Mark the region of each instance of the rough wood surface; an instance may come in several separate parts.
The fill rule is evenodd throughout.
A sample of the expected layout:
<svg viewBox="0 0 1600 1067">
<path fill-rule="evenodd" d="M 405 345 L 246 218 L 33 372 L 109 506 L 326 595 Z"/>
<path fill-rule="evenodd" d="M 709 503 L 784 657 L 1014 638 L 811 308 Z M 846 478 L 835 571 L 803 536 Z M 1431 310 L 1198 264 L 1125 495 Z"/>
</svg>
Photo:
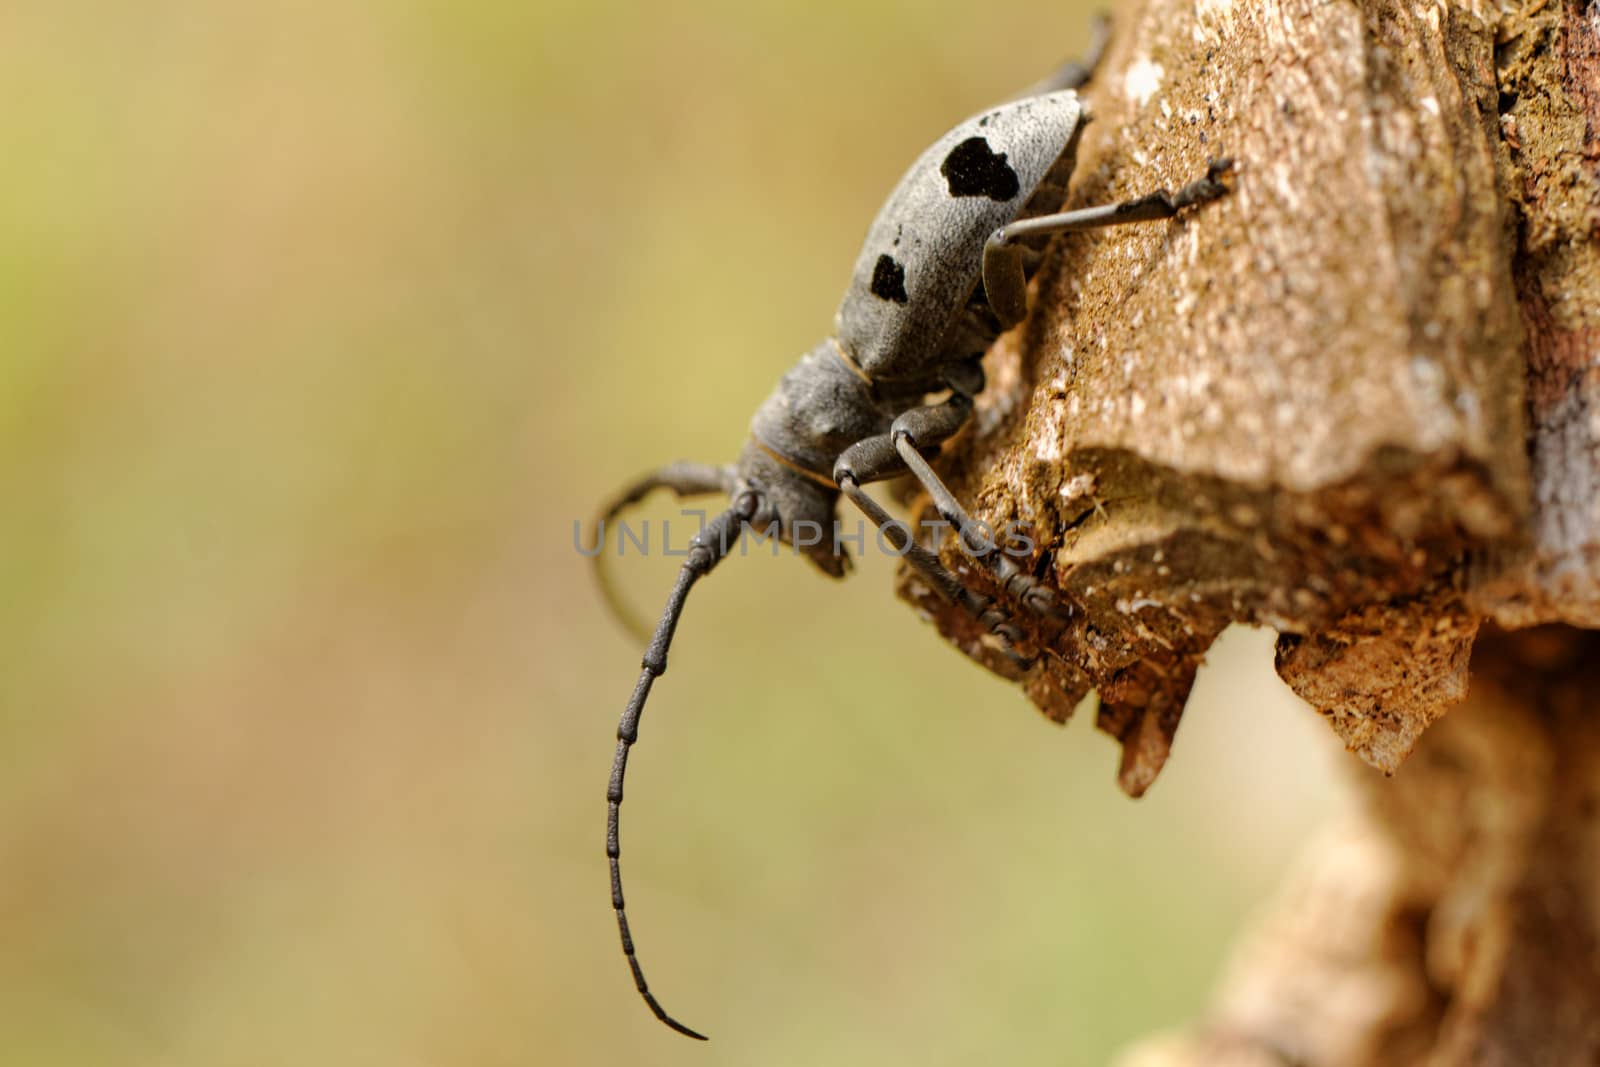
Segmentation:
<svg viewBox="0 0 1600 1067">
<path fill-rule="evenodd" d="M 1371 1067 L 1491 1065 L 1510 1067 L 1592 1067 L 1600 1056 L 1600 635 L 1562 627 L 1486 635 L 1476 656 L 1472 695 L 1424 738 L 1403 772 L 1390 779 L 1362 774 L 1358 810 L 1312 843 L 1276 905 L 1240 947 L 1205 1021 L 1188 1033 L 1147 1043 L 1126 1056 L 1122 1067 L 1239 1067 L 1255 1063 Z"/>
<path fill-rule="evenodd" d="M 1600 183 L 1600 90 L 1573 88 L 1598 74 L 1595 6 L 1571 1 L 1504 14 L 1486 3 L 1280 0 L 1249 4 L 1149 0 L 1126 11 L 1088 99 L 1096 119 L 1083 143 L 1072 203 L 1101 203 L 1189 180 L 1220 154 L 1239 161 L 1234 193 L 1172 222 L 1059 239 L 1038 282 L 1033 318 L 995 350 L 976 430 L 950 448 L 944 470 L 984 521 L 1031 524 L 1037 564 L 1077 612 L 1065 630 L 1035 628 L 1047 665 L 1025 680 L 1033 701 L 1061 722 L 1091 689 L 1100 693 L 1099 725 L 1125 742 L 1121 785 L 1135 795 L 1150 785 L 1167 756 L 1195 670 L 1214 637 L 1232 621 L 1269 625 L 1284 635 L 1279 667 L 1365 760 L 1392 773 L 1426 727 L 1463 695 L 1463 670 L 1478 623 L 1592 622 L 1600 612 Z M 972 625 L 908 575 L 901 586 L 961 648 L 998 672 L 1016 674 Z M 944 558 L 981 585 L 950 539 Z M 1369 669 L 1387 657 L 1394 678 L 1380 684 Z"/>
<path fill-rule="evenodd" d="M 1578 627 L 1600 628 L 1600 1 L 1137 0 L 1120 12 L 1111 50 L 1086 95 L 1097 120 L 1083 142 L 1072 205 L 1099 204 L 1190 180 L 1216 155 L 1238 160 L 1233 194 L 1169 222 L 1056 240 L 1037 283 L 1034 316 L 993 350 L 977 423 L 941 460 L 955 490 L 995 529 L 1019 520 L 1032 526 L 1036 569 L 1074 610 L 1065 627 L 1037 622 L 1013 604 L 1044 659 L 1023 675 L 970 622 L 905 573 L 900 588 L 964 652 L 1019 682 L 1048 717 L 1064 722 L 1089 691 L 1099 692 L 1098 726 L 1122 740 L 1121 787 L 1136 796 L 1152 784 L 1170 752 L 1195 671 L 1218 632 L 1235 621 L 1276 628 L 1279 672 L 1369 765 L 1359 814 L 1311 846 L 1305 868 L 1238 959 L 1209 1018 L 1187 1034 L 1140 1050 L 1130 1064 L 1600 1065 L 1600 640 Z M 980 588 L 987 582 L 947 537 L 941 556 Z"/>
<path fill-rule="evenodd" d="M 1530 5 L 1498 22 L 1498 77 L 1506 158 L 1501 181 L 1519 230 L 1513 268 L 1525 331 L 1534 509 L 1529 552 L 1505 565 L 1505 574 L 1482 587 L 1482 603 L 1503 624 L 1516 627 L 1555 621 L 1600 628 L 1600 5 L 1568 0 Z"/>
</svg>

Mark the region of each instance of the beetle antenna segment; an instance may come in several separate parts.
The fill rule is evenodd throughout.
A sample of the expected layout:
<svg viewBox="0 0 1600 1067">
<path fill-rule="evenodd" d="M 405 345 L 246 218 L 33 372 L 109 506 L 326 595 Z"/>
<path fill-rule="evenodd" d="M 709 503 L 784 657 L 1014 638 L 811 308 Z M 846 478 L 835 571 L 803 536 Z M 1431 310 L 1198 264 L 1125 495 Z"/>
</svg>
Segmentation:
<svg viewBox="0 0 1600 1067">
<path fill-rule="evenodd" d="M 726 556 L 731 546 L 761 508 L 761 499 L 755 492 L 744 492 L 735 500 L 733 506 L 707 524 L 693 540 L 643 659 L 640 678 L 622 715 L 617 732 L 618 742 L 607 790 L 608 812 L 606 850 L 609 860 L 612 900 L 623 948 L 638 991 L 656 1017 L 673 1030 L 700 1041 L 708 1039 L 669 1016 L 650 991 L 637 958 L 625 912 L 620 872 L 619 819 L 628 754 L 637 737 L 640 718 L 654 681 L 666 672 L 668 652 L 690 589 Z"/>
<path fill-rule="evenodd" d="M 655 490 L 661 488 L 671 489 L 679 499 L 716 493 L 731 493 L 736 482 L 733 468 L 683 461 L 666 465 L 633 483 L 608 502 L 594 523 L 588 549 L 592 554 L 595 578 L 607 607 L 629 632 L 640 641 L 647 641 L 652 633 L 649 621 L 632 610 L 616 585 L 606 562 L 608 553 L 604 550 L 608 528 L 621 512 L 638 503 Z"/>
</svg>

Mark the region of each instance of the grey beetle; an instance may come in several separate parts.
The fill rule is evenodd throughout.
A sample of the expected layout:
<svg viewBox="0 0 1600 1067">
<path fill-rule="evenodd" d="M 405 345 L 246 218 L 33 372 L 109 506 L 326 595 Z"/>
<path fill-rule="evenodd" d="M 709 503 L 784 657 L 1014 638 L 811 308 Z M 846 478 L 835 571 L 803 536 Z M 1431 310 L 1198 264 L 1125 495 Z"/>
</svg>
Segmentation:
<svg viewBox="0 0 1600 1067">
<path fill-rule="evenodd" d="M 627 760 L 651 686 L 666 671 L 668 651 L 690 589 L 722 560 L 745 529 L 790 544 L 830 577 L 843 577 L 849 558 L 839 539 L 799 537 L 798 532 L 831 529 L 841 494 L 864 512 L 892 547 L 942 595 L 972 614 L 1021 664 L 1031 663 L 1014 650 L 1023 633 L 993 599 L 969 588 L 862 488 L 909 473 L 921 483 L 967 553 L 1017 602 L 1042 617 L 1064 620 L 1068 612 L 972 519 L 925 459 L 969 420 L 985 380 L 980 357 L 1001 333 L 1025 319 L 1027 286 L 1050 234 L 1163 218 L 1223 194 L 1228 160 L 1213 161 L 1204 177 L 1171 194 L 1165 190 L 1118 204 L 1059 213 L 1087 115 L 1075 91 L 1090 77 L 1092 62 L 1068 65 L 1029 95 L 977 114 L 943 136 L 912 165 L 884 204 L 868 233 L 835 320 L 835 330 L 787 372 L 753 417 L 749 441 L 733 466 L 671 463 L 629 486 L 603 509 L 594 540 L 599 567 L 606 523 L 658 487 L 686 496 L 722 493 L 733 502 L 695 536 L 643 658 L 641 675 L 621 718 L 609 784 L 606 850 L 620 939 L 638 991 L 660 1022 L 691 1038 L 706 1038 L 667 1015 L 644 980 L 625 914 L 620 872 L 619 818 Z M 627 616 L 600 567 L 601 587 L 614 610 Z"/>
</svg>

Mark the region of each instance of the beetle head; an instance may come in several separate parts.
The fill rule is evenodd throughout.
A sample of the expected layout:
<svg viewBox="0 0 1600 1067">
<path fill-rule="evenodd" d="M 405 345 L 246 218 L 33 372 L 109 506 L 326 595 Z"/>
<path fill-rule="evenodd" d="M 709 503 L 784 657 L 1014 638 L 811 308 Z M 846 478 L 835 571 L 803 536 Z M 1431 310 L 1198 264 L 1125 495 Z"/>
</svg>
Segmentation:
<svg viewBox="0 0 1600 1067">
<path fill-rule="evenodd" d="M 835 520 L 838 491 L 807 474 L 783 463 L 753 440 L 746 444 L 737 465 L 737 480 L 740 488 L 754 491 L 761 496 L 761 507 L 749 526 L 760 537 L 789 546 L 830 577 L 841 578 L 849 571 L 850 559 L 836 535 Z"/>
</svg>

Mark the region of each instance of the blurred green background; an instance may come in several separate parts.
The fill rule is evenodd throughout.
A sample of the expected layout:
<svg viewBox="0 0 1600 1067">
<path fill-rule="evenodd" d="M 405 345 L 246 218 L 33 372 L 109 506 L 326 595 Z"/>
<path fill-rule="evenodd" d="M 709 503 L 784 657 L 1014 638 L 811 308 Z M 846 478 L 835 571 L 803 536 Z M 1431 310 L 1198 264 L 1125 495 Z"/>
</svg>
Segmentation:
<svg viewBox="0 0 1600 1067">
<path fill-rule="evenodd" d="M 0 1062 L 8 1064 L 318 1065 L 1099 1063 L 1129 1039 L 1197 1012 L 1231 933 L 1331 800 L 1326 731 L 1272 679 L 1268 634 L 1230 634 L 1203 678 L 1166 777 L 1137 805 L 1114 789 L 1115 746 L 1082 720 L 1064 732 L 1042 721 L 1017 691 L 960 658 L 890 595 L 890 561 L 872 559 L 838 587 L 791 559 L 732 562 L 697 594 L 633 761 L 624 831 L 631 911 L 648 974 L 669 1009 L 714 1036 L 708 1047 L 669 1034 L 640 1005 L 616 945 L 602 852 L 603 792 L 617 715 L 636 675 L 639 647 L 603 614 L 571 527 L 620 482 L 668 458 L 730 459 L 774 378 L 826 329 L 867 221 L 906 163 L 954 120 L 1031 81 L 1083 47 L 1084 4 L 561 2 L 19 4 L 0 6 L 0 467 L 6 513 L 0 535 Z M 674 561 L 628 559 L 628 595 L 654 613 Z"/>
</svg>

